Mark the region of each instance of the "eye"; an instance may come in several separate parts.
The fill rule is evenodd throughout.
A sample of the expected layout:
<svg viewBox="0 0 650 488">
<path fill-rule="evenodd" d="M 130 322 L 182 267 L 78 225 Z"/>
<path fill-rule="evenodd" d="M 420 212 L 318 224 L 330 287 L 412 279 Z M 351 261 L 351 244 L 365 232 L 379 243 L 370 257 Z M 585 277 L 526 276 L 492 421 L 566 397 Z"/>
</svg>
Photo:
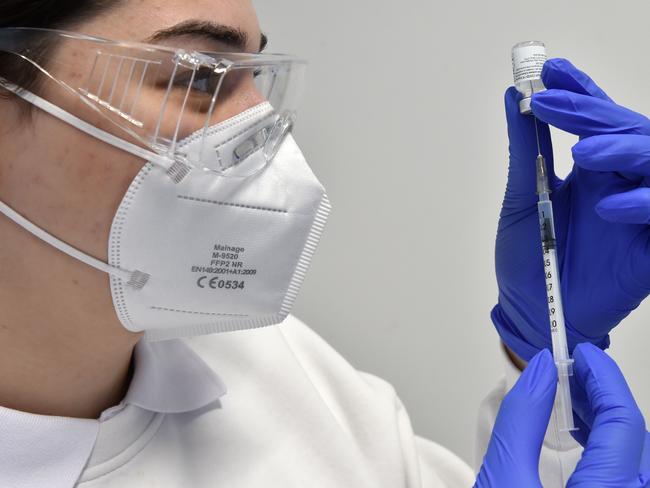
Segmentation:
<svg viewBox="0 0 650 488">
<path fill-rule="evenodd" d="M 192 79 L 192 72 L 187 72 L 180 75 L 176 76 L 173 82 L 173 86 L 179 88 L 186 89 L 191 81 L 191 86 L 192 90 L 204 93 L 210 95 L 214 94 L 220 82 L 222 75 L 214 72 L 212 69 L 205 67 L 204 68 L 200 68 L 194 73 L 194 77 Z"/>
</svg>

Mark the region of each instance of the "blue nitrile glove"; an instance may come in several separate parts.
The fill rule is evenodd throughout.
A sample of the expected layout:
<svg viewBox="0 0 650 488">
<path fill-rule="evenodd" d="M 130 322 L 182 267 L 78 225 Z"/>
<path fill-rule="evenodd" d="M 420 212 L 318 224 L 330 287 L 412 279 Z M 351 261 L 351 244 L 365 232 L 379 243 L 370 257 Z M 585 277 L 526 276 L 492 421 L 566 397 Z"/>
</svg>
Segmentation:
<svg viewBox="0 0 650 488">
<path fill-rule="evenodd" d="M 579 437 L 585 448 L 582 457 L 566 485 L 570 488 L 638 488 L 648 486 L 648 475 L 650 471 L 650 444 L 643 417 L 636 404 L 622 374 L 613 360 L 595 346 L 587 343 L 577 346 L 574 351 L 575 375 L 572 383 L 574 396 L 579 398 L 574 404 L 578 413 Z M 505 397 L 498 414 L 484 461 L 475 484 L 475 488 L 541 487 L 538 466 L 541 448 L 553 405 L 557 378 L 557 372 L 550 353 L 546 349 L 535 356 L 512 389 Z"/>
<path fill-rule="evenodd" d="M 548 350 L 543 350 L 532 359 L 512 389 L 503 399 L 493 430 L 486 454 L 475 484 L 475 488 L 487 488 L 524 487 L 529 488 L 542 487 L 538 470 L 540 454 L 553 406 L 557 382 L 557 371 L 552 356 Z"/>
<path fill-rule="evenodd" d="M 556 227 L 561 281 L 569 349 L 581 342 L 590 342 L 604 349 L 609 345 L 609 331 L 638 306 L 650 291 L 650 191 L 647 184 L 650 173 L 650 120 L 615 103 L 586 75 L 566 60 L 552 59 L 545 64 L 542 79 L 549 90 L 533 95 L 532 108 L 539 121 L 541 147 L 549 168 Z M 499 287 L 499 302 L 492 312 L 492 319 L 502 339 L 517 355 L 528 361 L 539 349 L 550 347 L 550 331 L 536 203 L 535 159 L 537 152 L 533 117 L 519 114 L 518 106 L 519 94 L 511 87 L 505 97 L 510 145 L 510 163 L 507 189 L 500 218 L 496 247 L 496 268 Z M 573 148 L 574 168 L 564 182 L 554 175 L 550 134 L 546 122 L 581 137 L 581 141 Z"/>
<path fill-rule="evenodd" d="M 602 351 L 593 345 L 586 343 L 577 346 L 574 351 L 574 368 L 575 374 L 572 380 L 572 392 L 574 410 L 577 414 L 576 423 L 579 429 L 573 436 L 585 447 L 582 457 L 568 482 L 567 487 L 636 488 L 648 486 L 650 479 L 650 435 L 646 431 L 644 419 L 630 391 L 623 375 L 614 361 Z"/>
</svg>

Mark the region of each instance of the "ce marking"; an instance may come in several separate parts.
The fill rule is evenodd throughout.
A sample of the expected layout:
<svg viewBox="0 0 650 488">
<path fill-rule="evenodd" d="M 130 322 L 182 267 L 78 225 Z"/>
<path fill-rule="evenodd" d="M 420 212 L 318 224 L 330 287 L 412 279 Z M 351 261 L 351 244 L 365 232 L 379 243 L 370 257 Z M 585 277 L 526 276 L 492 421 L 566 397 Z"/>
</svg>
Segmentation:
<svg viewBox="0 0 650 488">
<path fill-rule="evenodd" d="M 205 283 L 208 278 L 207 276 L 202 276 L 197 280 L 197 284 L 199 288 L 205 289 L 206 288 L 206 284 Z M 219 279 L 219 277 L 214 277 L 208 281 L 207 287 L 208 286 L 212 289 L 217 289 L 217 283 Z"/>
</svg>

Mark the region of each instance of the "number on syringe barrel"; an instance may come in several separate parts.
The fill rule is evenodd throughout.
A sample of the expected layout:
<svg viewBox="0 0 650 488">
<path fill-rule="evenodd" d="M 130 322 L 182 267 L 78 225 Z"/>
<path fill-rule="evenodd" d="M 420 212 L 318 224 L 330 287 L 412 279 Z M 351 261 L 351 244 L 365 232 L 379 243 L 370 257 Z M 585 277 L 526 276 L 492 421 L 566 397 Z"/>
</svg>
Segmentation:
<svg viewBox="0 0 650 488">
<path fill-rule="evenodd" d="M 548 250 L 555 247 L 555 240 L 554 231 L 553 227 L 551 223 L 551 219 L 546 217 L 545 213 L 542 209 L 540 219 L 540 231 L 542 239 L 544 254 L 548 254 Z"/>
</svg>

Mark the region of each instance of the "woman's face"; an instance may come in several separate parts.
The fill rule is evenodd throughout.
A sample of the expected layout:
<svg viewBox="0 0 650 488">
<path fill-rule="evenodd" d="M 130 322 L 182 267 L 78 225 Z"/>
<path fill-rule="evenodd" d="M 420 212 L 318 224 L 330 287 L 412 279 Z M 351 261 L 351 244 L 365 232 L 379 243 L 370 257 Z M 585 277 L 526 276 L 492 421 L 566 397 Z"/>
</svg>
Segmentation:
<svg viewBox="0 0 650 488">
<path fill-rule="evenodd" d="M 146 162 L 95 139 L 35 108 L 31 119 L 24 120 L 14 100 L 3 100 L 0 105 L 3 115 L 0 126 L 0 200 L 48 232 L 88 254 L 106 262 L 108 237 L 114 215 L 129 185 Z M 0 218 L 0 303 L 3 307 L 15 300 L 32 300 L 27 306 L 44 313 L 64 316 L 74 323 L 92 321 L 91 329 L 127 334 L 121 327 L 113 309 L 108 276 L 55 250 L 4 218 Z M 131 0 L 122 2 L 89 21 L 74 27 L 74 31 L 111 39 L 157 43 L 189 50 L 258 52 L 264 42 L 251 0 Z M 63 47 L 58 55 L 74 59 L 75 54 Z M 75 102 L 71 99 L 60 102 L 74 113 Z M 249 100 L 241 98 L 241 103 L 249 106 L 259 102 L 253 95 Z M 247 107 L 233 106 L 222 118 Z"/>
</svg>

